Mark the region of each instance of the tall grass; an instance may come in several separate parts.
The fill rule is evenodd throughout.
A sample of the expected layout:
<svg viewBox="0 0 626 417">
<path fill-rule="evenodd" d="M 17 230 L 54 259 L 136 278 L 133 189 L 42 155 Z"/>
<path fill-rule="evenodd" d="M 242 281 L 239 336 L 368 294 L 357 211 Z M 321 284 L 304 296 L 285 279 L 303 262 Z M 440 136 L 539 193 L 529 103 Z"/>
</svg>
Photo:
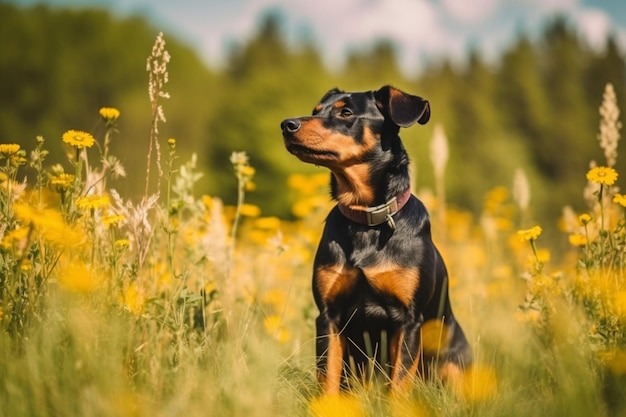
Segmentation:
<svg viewBox="0 0 626 417">
<path fill-rule="evenodd" d="M 437 194 L 419 192 L 437 221 L 434 234 L 450 270 L 452 304 L 472 343 L 477 362 L 455 388 L 419 381 L 407 396 L 392 396 L 378 381 L 358 386 L 353 392 L 337 397 L 320 397 L 314 374 L 314 307 L 310 290 L 310 269 L 323 218 L 332 204 L 327 197 L 327 175 L 293 176 L 286 183 L 297 199 L 293 209 L 296 222 L 262 216 L 258 207 L 245 204 L 245 194 L 254 190 L 254 171 L 244 153 L 233 153 L 233 174 L 238 178 L 238 206 L 225 208 L 218 197 L 195 195 L 194 184 L 200 178 L 195 157 L 179 165 L 175 139 L 167 140 L 161 156 L 157 124 L 166 121 L 155 90 L 150 90 L 154 119 L 149 145 L 158 153 L 147 164 L 158 164 L 154 181 L 146 177 L 146 194 L 137 201 L 122 198 L 110 185 L 125 172 L 108 147 L 118 137 L 116 122 L 123 114 L 112 108 L 100 109 L 105 134 L 101 139 L 76 130 L 64 137 L 69 157 L 65 166 L 46 164 L 47 146 L 62 146 L 61 140 L 37 138 L 30 153 L 14 144 L 0 144 L 0 416 L 261 416 L 274 415 L 297 416 L 467 416 L 595 416 L 626 415 L 626 311 L 624 195 L 619 194 L 614 168 L 620 125 L 614 92 L 607 86 L 601 113 L 600 144 L 607 153 L 607 164 L 581 171 L 581 190 L 589 208 L 585 214 L 565 209 L 563 218 L 550 225 L 534 225 L 527 214 L 531 192 L 521 170 L 516 175 L 514 190 L 496 186 L 485 198 L 484 210 L 478 217 L 444 204 L 445 157 L 437 163 Z M 542 231 L 557 228 L 562 230 L 549 242 Z M 558 253 L 549 247 L 563 247 L 557 239 L 570 242 L 567 250 Z M 158 37 L 155 49 L 165 56 L 163 36 Z M 435 146 L 445 148 L 440 130 Z M 165 62 L 154 67 L 166 75 Z"/>
</svg>

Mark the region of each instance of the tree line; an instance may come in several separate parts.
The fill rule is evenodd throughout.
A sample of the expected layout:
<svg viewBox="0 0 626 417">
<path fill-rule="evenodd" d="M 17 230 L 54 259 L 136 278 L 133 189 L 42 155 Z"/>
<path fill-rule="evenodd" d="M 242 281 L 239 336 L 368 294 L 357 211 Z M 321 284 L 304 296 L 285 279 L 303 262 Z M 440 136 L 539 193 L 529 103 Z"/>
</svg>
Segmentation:
<svg viewBox="0 0 626 417">
<path fill-rule="evenodd" d="M 497 185 L 510 186 L 515 169 L 523 167 L 531 182 L 535 217 L 556 215 L 564 204 L 579 203 L 590 159 L 604 163 L 597 141 L 600 104 L 605 83 L 613 83 L 620 105 L 626 96 L 626 59 L 613 36 L 608 36 L 603 50 L 595 50 L 584 42 L 573 25 L 560 15 L 544 23 L 542 34 L 532 38 L 522 31 L 494 62 L 488 62 L 478 49 L 471 50 L 461 66 L 444 57 L 429 62 L 422 71 L 411 76 L 400 71 L 395 45 L 384 38 L 369 48 L 351 50 L 340 70 L 326 69 L 317 46 L 306 40 L 288 47 L 278 14 L 268 14 L 250 40 L 233 46 L 224 67 L 205 66 L 191 48 L 165 33 L 170 56 L 168 91 L 172 98 L 163 103 L 167 120 L 160 132 L 163 141 L 176 137 L 182 163 L 195 151 L 204 174 L 196 192 L 222 196 L 228 204 L 235 201 L 236 185 L 228 157 L 232 151 L 246 151 L 256 171 L 256 190 L 247 200 L 262 207 L 264 213 L 289 216 L 290 196 L 285 187 L 290 172 L 319 172 L 285 153 L 278 123 L 284 118 L 309 113 L 319 98 L 329 89 L 336 86 L 346 90 L 369 90 L 388 83 L 428 99 L 432 106 L 431 123 L 401 133 L 413 161 L 417 187 L 434 187 L 429 145 L 434 126 L 440 123 L 449 141 L 450 159 L 446 173 L 447 196 L 451 204 L 479 212 L 486 192 Z M 0 143 L 18 142 L 28 149 L 34 147 L 36 135 L 43 135 L 52 151 L 51 160 L 64 158 L 59 138 L 66 129 L 81 129 L 100 133 L 98 108 L 110 105 L 120 109 L 119 136 L 110 147 L 126 166 L 130 179 L 112 186 L 127 194 L 142 192 L 150 119 L 145 62 L 158 30 L 139 17 L 119 18 L 104 10 L 67 10 L 43 6 L 23 7 L 0 3 L 0 40 L 4 48 L 0 57 Z M 626 175 L 626 159 L 619 156 L 616 169 Z"/>
</svg>

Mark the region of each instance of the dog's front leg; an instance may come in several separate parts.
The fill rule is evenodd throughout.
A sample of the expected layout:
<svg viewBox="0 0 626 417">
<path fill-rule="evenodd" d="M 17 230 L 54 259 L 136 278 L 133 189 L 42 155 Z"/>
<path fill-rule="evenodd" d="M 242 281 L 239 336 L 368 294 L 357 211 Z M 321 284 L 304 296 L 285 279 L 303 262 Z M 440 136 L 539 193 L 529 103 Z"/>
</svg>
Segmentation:
<svg viewBox="0 0 626 417">
<path fill-rule="evenodd" d="M 421 355 L 421 326 L 424 320 L 421 318 L 404 323 L 392 333 L 390 343 L 391 384 L 393 391 L 401 391 L 407 388 L 416 376 Z"/>
<path fill-rule="evenodd" d="M 338 394 L 340 390 L 343 367 L 343 359 L 347 343 L 346 337 L 340 333 L 338 328 L 325 317 L 321 314 L 316 321 L 316 328 L 317 332 L 316 341 L 317 371 L 319 381 L 325 394 Z"/>
</svg>

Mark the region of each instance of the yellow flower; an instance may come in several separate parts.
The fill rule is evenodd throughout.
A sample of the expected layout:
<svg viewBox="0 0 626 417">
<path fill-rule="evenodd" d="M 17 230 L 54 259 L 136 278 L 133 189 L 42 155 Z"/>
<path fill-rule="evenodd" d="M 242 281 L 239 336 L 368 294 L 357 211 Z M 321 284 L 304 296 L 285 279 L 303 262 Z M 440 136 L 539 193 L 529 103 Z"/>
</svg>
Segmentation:
<svg viewBox="0 0 626 417">
<path fill-rule="evenodd" d="M 254 224 L 256 228 L 265 230 L 274 231 L 280 228 L 280 219 L 277 217 L 261 217 L 263 218 L 258 218 L 254 223 Z"/>
<path fill-rule="evenodd" d="M 609 167 L 594 167 L 587 172 L 586 177 L 589 181 L 604 185 L 613 185 L 618 177 L 618 173 L 613 168 Z"/>
<path fill-rule="evenodd" d="M 104 107 L 99 110 L 100 117 L 101 116 L 104 120 L 106 122 L 112 122 L 118 119 L 120 115 L 120 111 L 118 109 L 110 107 Z"/>
<path fill-rule="evenodd" d="M 521 230 L 517 231 L 519 237 L 524 241 L 533 241 L 537 239 L 541 234 L 543 229 L 539 226 L 535 226 L 529 229 Z"/>
<path fill-rule="evenodd" d="M 261 211 L 259 207 L 255 205 L 247 204 L 242 204 L 240 209 L 240 213 L 242 216 L 253 217 L 258 217 L 261 213 Z"/>
<path fill-rule="evenodd" d="M 116 249 L 121 250 L 127 249 L 130 245 L 130 241 L 126 239 L 118 239 L 120 240 L 116 240 L 114 244 Z"/>
<path fill-rule="evenodd" d="M 53 190 L 57 192 L 61 193 L 71 188 L 75 179 L 75 175 L 63 173 L 50 179 L 50 185 Z"/>
<path fill-rule="evenodd" d="M 20 149 L 20 145 L 18 144 L 0 144 L 0 158 L 7 158 L 12 156 L 16 154 Z"/>
<path fill-rule="evenodd" d="M 422 331 L 422 346 L 425 353 L 433 355 L 442 350 L 446 343 L 447 343 L 449 330 L 443 321 L 437 319 L 433 319 L 425 322 L 422 326 L 421 333 Z"/>
<path fill-rule="evenodd" d="M 90 134 L 86 132 L 77 130 L 68 130 L 63 134 L 62 138 L 63 142 L 75 147 L 79 149 L 91 147 L 95 142 L 94 137 Z"/>
<path fill-rule="evenodd" d="M 361 403 L 357 397 L 345 395 L 325 395 L 313 399 L 309 404 L 309 412 L 312 417 L 361 417 L 365 416 L 365 412 Z"/>
<path fill-rule="evenodd" d="M 125 290 L 121 301 L 124 306 L 124 308 L 133 313 L 138 315 L 142 313 L 144 309 L 145 297 L 139 289 L 136 284 L 133 283 Z"/>
<path fill-rule="evenodd" d="M 586 213 L 582 214 L 578 217 L 579 222 L 583 225 L 583 226 L 588 224 L 592 219 L 590 215 Z"/>
<path fill-rule="evenodd" d="M 176 145 L 176 140 L 173 138 L 169 138 L 167 142 L 170 148 L 174 149 Z"/>
<path fill-rule="evenodd" d="M 0 247 L 5 249 L 9 249 L 18 244 L 21 246 L 24 241 L 28 238 L 29 231 L 29 227 L 19 227 L 5 234 L 0 242 Z"/>
<path fill-rule="evenodd" d="M 263 323 L 265 328 L 267 332 L 271 335 L 278 341 L 282 343 L 285 343 L 291 339 L 291 333 L 285 329 L 281 322 L 281 317 L 276 315 L 272 315 L 265 318 Z"/>
<path fill-rule="evenodd" d="M 109 214 L 111 215 L 106 215 L 101 218 L 102 222 L 107 228 L 112 226 L 116 226 L 117 225 L 125 220 L 125 218 L 123 215 Z"/>
<path fill-rule="evenodd" d="M 81 197 L 76 200 L 76 204 L 78 208 L 85 210 L 93 210 L 105 207 L 110 203 L 109 197 L 106 195 L 90 195 L 88 196 Z"/>
<path fill-rule="evenodd" d="M 585 235 L 574 233 L 576 234 L 573 234 L 569 235 L 568 239 L 570 244 L 574 246 L 585 246 L 587 243 L 587 239 Z"/>
<path fill-rule="evenodd" d="M 58 273 L 59 283 L 64 287 L 69 290 L 77 292 L 91 292 L 97 287 L 98 281 L 94 272 L 84 264 L 80 262 L 73 262 L 63 269 L 62 267 Z"/>
<path fill-rule="evenodd" d="M 493 397 L 497 391 L 497 379 L 493 370 L 482 365 L 474 364 L 463 373 L 461 392 L 462 396 L 467 400 L 475 402 L 487 400 Z"/>
<path fill-rule="evenodd" d="M 613 202 L 618 204 L 624 207 L 626 207 L 626 195 L 620 194 L 615 194 L 613 198 Z"/>
<path fill-rule="evenodd" d="M 21 271 L 26 272 L 32 270 L 32 261 L 29 259 L 23 259 L 20 264 L 20 267 Z"/>
</svg>

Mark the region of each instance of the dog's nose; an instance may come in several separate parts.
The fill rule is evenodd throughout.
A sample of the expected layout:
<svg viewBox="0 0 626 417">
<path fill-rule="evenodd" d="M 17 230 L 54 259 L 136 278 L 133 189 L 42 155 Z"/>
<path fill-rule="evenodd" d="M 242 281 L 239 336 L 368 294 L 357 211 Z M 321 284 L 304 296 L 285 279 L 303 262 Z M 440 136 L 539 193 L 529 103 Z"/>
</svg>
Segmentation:
<svg viewBox="0 0 626 417">
<path fill-rule="evenodd" d="M 301 124 L 299 120 L 295 119 L 285 119 L 281 124 L 281 128 L 284 134 L 285 133 L 294 133 L 298 131 L 301 127 Z"/>
</svg>

